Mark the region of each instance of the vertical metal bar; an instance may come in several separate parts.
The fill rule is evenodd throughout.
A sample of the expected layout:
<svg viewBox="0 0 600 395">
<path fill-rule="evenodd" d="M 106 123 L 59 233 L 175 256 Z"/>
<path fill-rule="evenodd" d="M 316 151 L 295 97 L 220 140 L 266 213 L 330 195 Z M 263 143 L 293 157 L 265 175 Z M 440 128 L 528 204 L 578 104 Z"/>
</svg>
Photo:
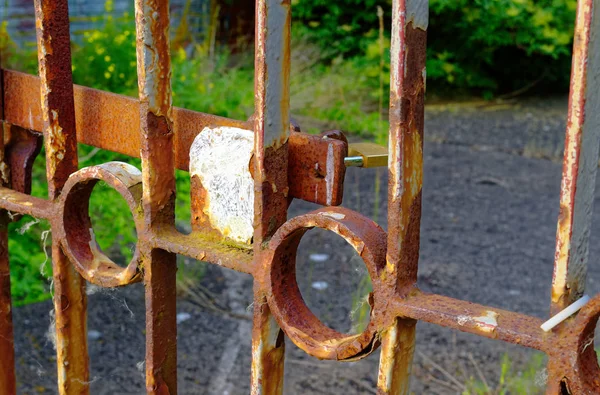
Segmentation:
<svg viewBox="0 0 600 395">
<path fill-rule="evenodd" d="M 289 110 L 290 31 L 291 21 L 290 0 L 257 0 L 256 5 L 255 89 L 255 121 L 253 174 L 255 182 L 254 225 L 254 248 L 255 266 L 260 269 L 265 253 L 266 244 L 275 231 L 286 221 L 288 201 L 287 194 L 288 189 L 287 182 L 288 139 L 290 123 Z M 259 275 L 255 280 L 254 314 L 252 348 L 253 359 L 252 363 L 251 390 L 252 394 L 281 394 L 283 389 L 284 343 L 283 333 L 276 323 L 267 304 L 265 291 Z"/>
<path fill-rule="evenodd" d="M 7 210 L 2 210 L 0 213 L 0 393 L 5 394 L 16 394 L 15 367 L 15 359 L 13 329 L 11 296 L 9 262 L 8 247 L 8 226 L 9 220 Z"/>
<path fill-rule="evenodd" d="M 8 229 L 9 219 L 7 210 L 0 210 L 0 393 L 5 394 L 12 394 L 16 393 L 15 359 L 11 292 L 8 241 Z M 7 175 L 8 169 L 5 159 L 5 146 L 4 142 L 5 130 L 8 126 L 3 123 L 0 127 L 0 186 L 6 186 L 9 182 Z M 0 120 L 4 120 L 4 97 L 3 80 L 2 75 L 0 75 Z M 2 58 L 0 53 L 0 71 L 2 64 Z"/>
<path fill-rule="evenodd" d="M 571 85 L 560 198 L 560 212 L 558 221 L 552 294 L 552 303 L 553 313 L 563 309 L 581 296 L 584 291 L 587 269 L 588 250 L 597 167 L 600 132 L 600 99 L 598 95 L 600 84 L 597 79 L 600 68 L 600 43 L 598 35 L 600 34 L 600 3 L 594 7 L 594 0 L 579 0 L 578 5 L 572 65 Z"/>
<path fill-rule="evenodd" d="M 146 387 L 149 394 L 177 394 L 176 303 L 176 255 L 153 247 L 150 232 L 160 227 L 174 227 L 175 188 L 173 142 L 170 51 L 169 46 L 169 0 L 135 0 L 137 61 L 140 107 L 141 151 L 143 183 L 142 203 L 144 214 L 144 229 L 141 235 L 140 250 L 144 272 L 146 311 Z"/>
<path fill-rule="evenodd" d="M 46 169 L 50 200 L 56 199 L 70 174 L 77 170 L 77 147 L 71 63 L 68 5 L 67 0 L 35 0 L 36 28 L 38 48 L 39 73 L 41 80 L 41 98 L 46 154 Z M 56 328 L 56 342 L 58 377 L 58 386 L 60 394 L 87 394 L 89 391 L 88 376 L 87 328 L 85 282 L 64 255 L 57 240 L 53 237 L 52 250 Z"/>
<path fill-rule="evenodd" d="M 551 308 L 551 315 L 555 314 L 582 296 L 585 288 L 589 244 L 599 150 L 600 128 L 600 82 L 599 78 L 600 68 L 600 2 L 592 0 L 579 0 L 578 5 L 574 39 L 570 94 L 560 198 L 560 209 L 557 230 Z M 550 360 L 549 370 L 548 393 L 560 393 L 561 367 L 553 365 Z"/>
<path fill-rule="evenodd" d="M 384 280 L 394 288 L 398 294 L 404 295 L 416 284 L 417 278 L 420 230 L 423 155 L 424 102 L 426 71 L 425 67 L 426 55 L 426 41 L 428 22 L 428 0 L 393 0 L 391 58 L 389 158 L 388 167 L 389 173 L 388 198 L 388 244 Z M 383 334 L 378 385 L 378 391 L 382 394 L 406 394 L 409 390 L 409 381 L 414 349 L 416 320 L 397 319 Z"/>
</svg>

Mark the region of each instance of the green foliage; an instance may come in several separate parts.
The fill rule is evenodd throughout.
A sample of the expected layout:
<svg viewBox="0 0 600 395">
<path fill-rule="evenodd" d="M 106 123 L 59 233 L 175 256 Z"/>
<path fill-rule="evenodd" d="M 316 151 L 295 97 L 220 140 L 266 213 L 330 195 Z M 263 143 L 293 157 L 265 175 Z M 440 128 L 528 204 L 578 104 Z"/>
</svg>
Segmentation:
<svg viewBox="0 0 600 395">
<path fill-rule="evenodd" d="M 85 32 L 82 44 L 73 47 L 73 77 L 76 83 L 94 88 L 108 90 L 114 92 L 135 95 L 137 91 L 136 66 L 135 31 L 134 19 L 129 12 L 118 18 L 114 18 L 111 14 L 106 16 L 104 27 L 98 30 Z"/>
<path fill-rule="evenodd" d="M 14 69 L 30 73 L 35 73 L 37 69 L 37 55 L 35 50 L 20 50 L 8 34 L 7 27 L 7 21 L 2 21 L 0 24 L 0 52 L 2 55 L 3 67 Z"/>
<path fill-rule="evenodd" d="M 557 81 L 556 87 L 564 88 L 570 76 L 570 57 L 577 0 L 435 0 L 431 0 L 430 25 L 428 36 L 428 87 L 458 88 L 468 91 L 478 90 L 488 96 L 494 93 L 514 90 L 543 78 L 547 81 Z"/>
<path fill-rule="evenodd" d="M 496 388 L 490 388 L 487 382 L 480 379 L 471 378 L 465 385 L 466 389 L 462 395 L 505 395 L 509 394 L 518 395 L 524 395 L 543 394 L 546 380 L 545 369 L 547 358 L 543 353 L 534 353 L 522 370 L 516 369 L 508 354 L 503 354 L 498 380 L 498 384 Z"/>
<path fill-rule="evenodd" d="M 354 56 L 362 54 L 370 42 L 378 38 L 378 26 L 377 5 L 387 11 L 388 18 L 391 13 L 391 1 L 387 0 L 292 0 L 293 18 L 296 23 L 294 27 L 294 33 L 320 45 L 326 53 L 326 57 L 332 58 L 340 54 L 347 56 Z"/>
<path fill-rule="evenodd" d="M 430 0 L 430 20 L 428 34 L 428 88 L 430 92 L 456 95 L 457 89 L 463 93 L 480 93 L 488 97 L 494 94 L 508 92 L 535 83 L 541 78 L 555 83 L 549 84 L 555 91 L 566 88 L 570 72 L 570 55 L 575 16 L 576 0 Z M 386 37 L 390 34 L 391 0 L 371 0 L 367 1 L 347 0 L 304 0 L 293 2 L 295 33 L 306 36 L 321 46 L 327 59 L 363 57 L 368 60 L 368 51 L 377 41 L 378 20 L 376 13 L 378 5 L 385 11 L 385 22 Z"/>
</svg>

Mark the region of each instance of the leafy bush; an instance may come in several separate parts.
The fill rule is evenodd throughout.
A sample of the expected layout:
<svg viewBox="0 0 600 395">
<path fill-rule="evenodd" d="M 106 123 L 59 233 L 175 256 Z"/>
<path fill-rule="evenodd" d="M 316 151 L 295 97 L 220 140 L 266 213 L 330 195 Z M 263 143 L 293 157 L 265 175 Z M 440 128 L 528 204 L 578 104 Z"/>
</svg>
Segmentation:
<svg viewBox="0 0 600 395">
<path fill-rule="evenodd" d="M 431 0 L 431 16 L 428 49 L 428 78 L 431 83 L 448 87 L 457 87 L 466 90 L 478 89 L 487 94 L 511 91 L 543 79 L 557 82 L 556 88 L 563 89 L 567 86 L 570 73 L 570 57 L 577 0 L 547 0 L 543 1 L 525 0 Z"/>
<path fill-rule="evenodd" d="M 456 88 L 465 93 L 481 93 L 487 96 L 497 93 L 504 93 L 535 83 L 541 78 L 557 83 L 548 86 L 555 90 L 564 90 L 570 74 L 570 56 L 575 16 L 576 0 L 430 0 L 430 20 L 428 36 L 428 91 L 456 94 Z M 378 20 L 376 14 L 377 5 L 385 9 L 386 33 L 389 37 L 391 0 L 370 0 L 366 1 L 348 0 L 299 0 L 293 3 L 293 11 L 296 22 L 295 31 L 308 37 L 320 44 L 330 59 L 340 56 L 349 57 L 363 56 L 373 41 L 377 40 Z"/>
</svg>

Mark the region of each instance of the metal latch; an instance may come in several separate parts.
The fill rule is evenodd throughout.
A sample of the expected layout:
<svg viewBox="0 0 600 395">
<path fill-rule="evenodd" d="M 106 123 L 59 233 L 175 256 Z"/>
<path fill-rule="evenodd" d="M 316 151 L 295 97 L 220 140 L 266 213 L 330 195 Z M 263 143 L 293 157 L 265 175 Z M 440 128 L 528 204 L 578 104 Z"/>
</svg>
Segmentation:
<svg viewBox="0 0 600 395">
<path fill-rule="evenodd" d="M 344 158 L 344 162 L 347 167 L 361 167 L 365 168 L 382 167 L 387 167 L 388 163 L 388 148 L 374 143 L 366 142 L 358 143 L 350 144 L 348 148 L 348 157 Z"/>
</svg>

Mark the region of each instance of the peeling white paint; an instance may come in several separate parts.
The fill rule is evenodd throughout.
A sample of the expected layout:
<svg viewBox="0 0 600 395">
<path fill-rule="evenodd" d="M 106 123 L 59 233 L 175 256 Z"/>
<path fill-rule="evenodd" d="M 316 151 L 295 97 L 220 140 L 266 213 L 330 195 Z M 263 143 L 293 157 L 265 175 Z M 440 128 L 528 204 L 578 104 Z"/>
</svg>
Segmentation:
<svg viewBox="0 0 600 395">
<path fill-rule="evenodd" d="M 207 194 L 207 202 L 203 209 L 213 227 L 227 237 L 235 241 L 243 243 L 250 243 L 253 235 L 254 201 L 254 185 L 250 170 L 250 163 L 254 141 L 253 131 L 232 127 L 220 127 L 212 128 L 206 127 L 195 139 L 190 150 L 190 177 L 198 177 Z"/>
<path fill-rule="evenodd" d="M 478 327 L 482 330 L 486 332 L 491 332 L 495 330 L 497 326 L 497 321 L 498 313 L 491 311 L 487 311 L 485 315 L 473 318 Z"/>
<path fill-rule="evenodd" d="M 138 79 L 138 85 L 141 102 L 148 102 L 149 108 L 156 116 L 165 116 L 171 120 L 172 103 L 171 88 L 171 73 L 168 42 L 169 32 L 167 23 L 163 31 L 158 30 L 162 27 L 159 19 L 159 15 L 155 8 L 159 6 L 153 2 L 142 0 L 136 0 L 135 5 L 136 18 L 142 22 L 136 24 L 136 33 L 138 42 L 136 46 Z M 161 53 L 157 48 L 157 44 L 166 39 L 167 40 L 166 53 Z M 162 55 L 166 59 L 161 59 Z"/>
<path fill-rule="evenodd" d="M 328 217 L 339 220 L 343 220 L 345 217 L 345 215 L 340 213 L 334 212 L 321 212 L 320 215 Z"/>
<path fill-rule="evenodd" d="M 457 317 L 457 322 L 461 327 L 470 323 L 474 323 L 479 329 L 485 332 L 492 332 L 496 329 L 497 325 L 497 321 L 498 313 L 491 311 L 486 311 L 484 315 L 477 317 L 473 317 L 465 315 L 461 315 Z"/>
<path fill-rule="evenodd" d="M 325 178 L 327 198 L 327 205 L 331 205 L 332 203 L 333 183 L 333 179 L 335 174 L 334 163 L 334 159 L 333 144 L 329 144 L 328 149 L 326 167 L 327 172 Z"/>
<path fill-rule="evenodd" d="M 109 172 L 115 176 L 129 188 L 133 186 L 142 182 L 142 174 L 140 170 L 136 167 L 127 163 L 116 161 L 111 161 L 97 166 Z"/>
<path fill-rule="evenodd" d="M 429 0 L 406 0 L 406 25 L 412 22 L 414 28 L 419 28 L 423 30 L 427 30 L 428 26 L 429 14 Z"/>
</svg>

